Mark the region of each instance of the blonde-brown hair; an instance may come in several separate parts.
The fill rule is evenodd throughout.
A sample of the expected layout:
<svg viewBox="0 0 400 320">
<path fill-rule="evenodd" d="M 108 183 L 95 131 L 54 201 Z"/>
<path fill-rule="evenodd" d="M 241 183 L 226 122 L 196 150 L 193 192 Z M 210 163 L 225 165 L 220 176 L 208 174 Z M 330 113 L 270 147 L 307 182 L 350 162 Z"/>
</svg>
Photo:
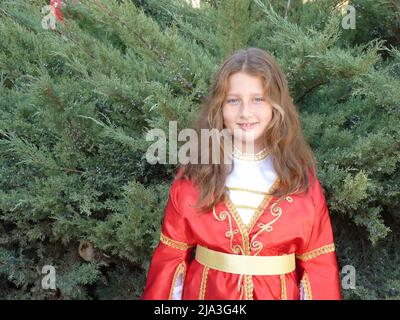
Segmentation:
<svg viewBox="0 0 400 320">
<path fill-rule="evenodd" d="M 302 135 L 299 112 L 290 95 L 286 78 L 276 61 L 270 54 L 259 48 L 250 47 L 246 49 L 239 50 L 226 59 L 217 71 L 211 84 L 208 95 L 204 100 L 199 114 L 193 126 L 200 138 L 201 129 L 224 129 L 222 109 L 228 90 L 228 80 L 233 73 L 244 72 L 253 76 L 260 76 L 263 81 L 266 99 L 272 106 L 272 118 L 264 133 L 264 143 L 272 157 L 275 170 L 280 181 L 279 185 L 271 194 L 282 199 L 285 195 L 306 192 L 310 186 L 309 177 L 316 178 L 316 162 L 312 150 Z M 181 166 L 176 178 L 189 178 L 199 189 L 199 198 L 195 206 L 203 212 L 210 211 L 217 203 L 224 201 L 226 194 L 225 183 L 229 172 L 229 166 L 222 161 L 217 164 L 210 162 L 203 165 L 199 160 L 198 164 L 190 163 Z M 224 143 L 219 143 L 220 159 L 224 159 Z M 212 151 L 212 146 L 209 142 L 209 155 Z"/>
</svg>

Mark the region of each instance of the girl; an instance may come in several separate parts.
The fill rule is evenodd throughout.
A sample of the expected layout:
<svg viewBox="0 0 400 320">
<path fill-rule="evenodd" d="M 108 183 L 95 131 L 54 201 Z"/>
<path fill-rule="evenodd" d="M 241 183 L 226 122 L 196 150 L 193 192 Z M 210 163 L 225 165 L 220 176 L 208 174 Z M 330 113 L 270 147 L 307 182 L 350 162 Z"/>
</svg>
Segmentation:
<svg viewBox="0 0 400 320">
<path fill-rule="evenodd" d="M 201 129 L 227 130 L 233 138 L 233 149 L 225 150 L 226 144 L 220 144 L 220 160 L 227 153 L 231 162 L 191 164 L 182 165 L 171 186 L 160 236 L 160 241 L 152 257 L 144 292 L 141 299 L 314 299 L 341 299 L 338 267 L 330 218 L 324 193 L 316 174 L 316 162 L 312 152 L 302 135 L 298 111 L 289 93 L 286 78 L 272 56 L 258 47 L 236 52 L 225 61 L 217 72 L 196 124 L 196 129 L 199 134 Z M 251 153 L 244 152 L 249 144 L 255 150 Z"/>
</svg>

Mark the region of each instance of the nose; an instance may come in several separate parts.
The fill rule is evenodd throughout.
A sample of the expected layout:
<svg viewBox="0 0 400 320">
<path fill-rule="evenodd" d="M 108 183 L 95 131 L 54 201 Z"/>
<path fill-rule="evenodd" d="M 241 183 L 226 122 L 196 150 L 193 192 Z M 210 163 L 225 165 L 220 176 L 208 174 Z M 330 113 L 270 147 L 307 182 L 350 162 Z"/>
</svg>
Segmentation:
<svg viewBox="0 0 400 320">
<path fill-rule="evenodd" d="M 241 103 L 240 113 L 242 117 L 246 117 L 250 115 L 251 111 L 250 110 L 250 106 L 248 102 L 244 101 L 243 101 L 242 105 Z"/>
</svg>

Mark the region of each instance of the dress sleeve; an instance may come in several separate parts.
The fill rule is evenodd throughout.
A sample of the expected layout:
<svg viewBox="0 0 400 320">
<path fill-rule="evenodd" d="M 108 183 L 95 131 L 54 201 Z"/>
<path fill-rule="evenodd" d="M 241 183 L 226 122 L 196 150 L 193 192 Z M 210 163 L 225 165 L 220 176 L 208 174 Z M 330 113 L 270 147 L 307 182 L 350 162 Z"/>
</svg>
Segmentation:
<svg viewBox="0 0 400 320">
<path fill-rule="evenodd" d="M 184 207 L 182 203 L 185 198 L 180 180 L 174 180 L 170 190 L 161 229 L 160 240 L 153 254 L 150 264 L 146 282 L 145 288 L 140 300 L 180 300 L 182 297 L 182 290 L 191 252 L 195 245 L 189 229 L 187 217 L 185 217 Z"/>
<path fill-rule="evenodd" d="M 305 300 L 341 300 L 340 281 L 337 259 L 335 249 L 333 233 L 328 209 L 325 196 L 322 188 L 317 177 L 311 191 L 314 203 L 315 210 L 309 238 L 299 250 L 296 254 L 296 263 L 300 278 L 300 299 Z"/>
</svg>

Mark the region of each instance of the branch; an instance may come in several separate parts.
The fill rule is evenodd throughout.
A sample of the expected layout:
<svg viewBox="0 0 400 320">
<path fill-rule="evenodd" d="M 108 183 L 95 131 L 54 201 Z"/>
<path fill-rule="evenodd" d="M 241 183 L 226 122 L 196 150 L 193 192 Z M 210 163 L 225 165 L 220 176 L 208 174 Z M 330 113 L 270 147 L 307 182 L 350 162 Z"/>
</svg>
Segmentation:
<svg viewBox="0 0 400 320">
<path fill-rule="evenodd" d="M 320 82 L 314 85 L 308 89 L 307 89 L 305 93 L 298 98 L 296 99 L 296 103 L 298 103 L 302 100 L 309 94 L 318 87 L 319 87 L 328 83 L 330 82 L 326 80 L 321 82 Z"/>
</svg>

